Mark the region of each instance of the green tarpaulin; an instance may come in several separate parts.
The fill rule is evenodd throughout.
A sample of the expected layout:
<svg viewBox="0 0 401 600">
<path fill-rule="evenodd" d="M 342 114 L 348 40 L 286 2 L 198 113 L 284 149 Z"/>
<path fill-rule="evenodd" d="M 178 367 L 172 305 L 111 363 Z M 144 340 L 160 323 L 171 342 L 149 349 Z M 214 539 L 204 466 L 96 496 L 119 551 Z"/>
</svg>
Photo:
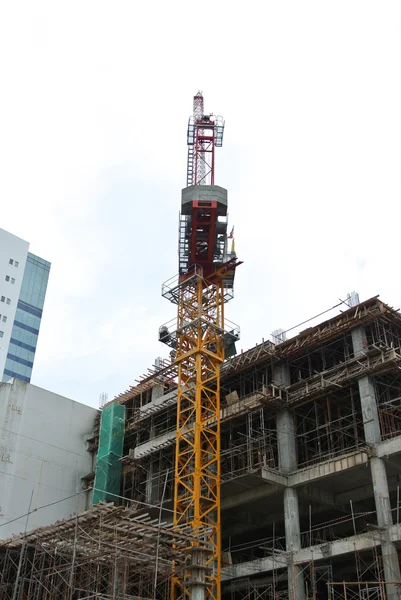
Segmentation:
<svg viewBox="0 0 401 600">
<path fill-rule="evenodd" d="M 122 455 L 123 449 L 125 426 L 125 407 L 117 402 L 114 402 L 103 408 L 101 419 L 99 444 L 93 494 L 93 504 L 103 501 L 119 502 L 120 485 L 122 465 L 120 459 Z"/>
</svg>

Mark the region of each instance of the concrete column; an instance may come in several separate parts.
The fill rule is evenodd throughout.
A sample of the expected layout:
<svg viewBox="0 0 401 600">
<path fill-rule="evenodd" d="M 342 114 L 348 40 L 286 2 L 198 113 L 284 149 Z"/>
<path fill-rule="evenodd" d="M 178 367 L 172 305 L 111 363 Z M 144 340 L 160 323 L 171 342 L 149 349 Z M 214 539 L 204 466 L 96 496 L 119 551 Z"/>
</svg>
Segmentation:
<svg viewBox="0 0 401 600">
<path fill-rule="evenodd" d="M 289 554 L 288 575 L 288 584 L 289 596 L 291 600 L 300 600 L 305 598 L 304 576 L 302 567 L 294 564 L 292 558 L 295 552 L 301 549 L 299 513 L 297 490 L 288 486 L 284 491 L 284 511 L 285 525 L 286 549 Z"/>
<path fill-rule="evenodd" d="M 373 379 L 369 376 L 365 376 L 358 379 L 358 384 L 361 401 L 361 407 L 363 419 L 366 443 L 375 444 L 381 441 L 380 427 Z M 362 326 L 351 331 L 354 355 L 356 357 L 363 355 L 367 348 L 367 342 L 365 330 Z"/>
<path fill-rule="evenodd" d="M 155 399 L 156 400 L 162 396 L 163 396 L 164 390 L 164 389 L 163 385 L 156 385 L 152 387 L 151 398 L 152 403 Z"/>
<path fill-rule="evenodd" d="M 296 488 L 288 487 L 284 490 L 283 500 L 284 504 L 286 547 L 289 556 L 288 573 L 288 588 L 290 596 L 290 600 L 303 600 L 305 597 L 305 592 L 304 577 L 302 567 L 293 563 L 293 553 L 301 549 L 300 530 L 298 496 Z M 276 423 L 278 444 L 279 464 L 280 471 L 283 473 L 289 473 L 297 469 L 296 439 L 295 441 L 295 427 L 293 415 L 289 410 L 285 408 L 277 411 L 276 416 Z M 274 381 L 276 385 L 290 385 L 290 378 L 288 365 L 277 365 L 274 370 Z"/>
<path fill-rule="evenodd" d="M 190 596 L 190 600 L 204 600 L 205 598 L 205 587 L 203 586 L 193 586 L 191 587 Z"/>
<path fill-rule="evenodd" d="M 381 552 L 382 550 L 384 576 L 386 581 L 401 581 L 400 567 L 397 550 L 395 544 L 388 539 L 388 529 L 393 523 L 386 472 L 384 460 L 378 457 L 371 457 L 370 462 L 371 472 L 378 526 L 382 529 Z M 386 589 L 387 600 L 401 600 L 401 585 L 387 584 Z"/>
<path fill-rule="evenodd" d="M 125 598 L 126 588 L 125 578 L 126 574 L 124 565 L 120 565 L 114 564 L 114 575 L 112 588 L 110 591 L 112 595 L 113 600 L 119 600 Z"/>
<path fill-rule="evenodd" d="M 393 524 L 385 464 L 382 458 L 372 456 L 370 464 L 378 527 L 383 529 L 381 546 L 385 581 L 400 581 L 401 576 L 397 550 L 394 544 L 387 539 L 389 526 Z M 377 403 L 373 377 L 365 376 L 358 379 L 358 384 L 364 428 L 365 440 L 373 447 L 381 441 L 381 434 Z M 354 352 L 355 357 L 361 356 L 367 349 L 366 333 L 364 327 L 358 327 L 351 332 Z M 401 590 L 399 585 L 387 584 L 386 589 L 387 600 L 401 600 Z"/>
<path fill-rule="evenodd" d="M 360 326 L 352 330 L 351 334 L 352 338 L 353 349 L 355 357 L 362 355 L 366 351 L 367 347 L 367 339 L 366 332 L 364 327 Z"/>
<path fill-rule="evenodd" d="M 379 417 L 377 406 L 374 382 L 371 376 L 363 376 L 358 381 L 358 385 L 361 402 L 362 415 L 363 419 L 365 438 L 367 443 L 374 445 L 381 441 L 381 435 Z"/>
<path fill-rule="evenodd" d="M 159 398 L 164 395 L 164 388 L 162 384 L 158 385 L 156 385 L 152 387 L 151 396 L 151 401 L 157 400 Z M 158 358 L 155 359 L 155 367 L 160 369 L 162 365 L 161 362 L 162 359 L 158 357 Z"/>
<path fill-rule="evenodd" d="M 278 446 L 279 466 L 281 472 L 287 474 L 297 469 L 297 459 L 295 433 L 293 414 L 287 409 L 282 410 L 278 410 L 276 414 L 276 422 Z"/>
<path fill-rule="evenodd" d="M 385 465 L 383 459 L 378 457 L 372 457 L 370 460 L 372 479 L 376 508 L 378 525 L 381 527 L 386 528 L 393 524 L 390 502 L 387 478 L 386 474 Z"/>
<path fill-rule="evenodd" d="M 146 490 L 146 502 L 150 503 L 151 504 L 154 499 L 153 498 L 153 467 L 151 459 L 150 458 L 148 473 L 147 471 Z"/>
<path fill-rule="evenodd" d="M 189 596 L 190 600 L 205 600 L 206 594 L 206 554 L 204 549 L 200 548 L 193 548 L 191 554 L 191 563 L 188 568 L 190 573 L 190 579 L 189 586 L 190 592 Z"/>
</svg>

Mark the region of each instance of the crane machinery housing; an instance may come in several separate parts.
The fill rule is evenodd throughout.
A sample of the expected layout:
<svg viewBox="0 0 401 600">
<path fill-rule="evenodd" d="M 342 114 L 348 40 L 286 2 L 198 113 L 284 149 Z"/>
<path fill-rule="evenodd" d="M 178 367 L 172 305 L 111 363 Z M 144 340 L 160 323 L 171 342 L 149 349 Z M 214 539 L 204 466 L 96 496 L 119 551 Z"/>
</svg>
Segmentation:
<svg viewBox="0 0 401 600">
<path fill-rule="evenodd" d="M 172 573 L 171 600 L 183 599 L 189 597 L 201 600 L 220 598 L 221 549 L 220 532 L 220 367 L 225 358 L 235 353 L 235 343 L 239 338 L 239 327 L 225 319 L 224 306 L 233 296 L 234 277 L 236 268 L 240 263 L 232 249 L 228 251 L 227 218 L 227 190 L 214 184 L 215 166 L 215 149 L 223 144 L 224 122 L 222 117 L 204 113 L 203 93 L 199 92 L 194 96 L 193 115 L 189 118 L 187 140 L 188 146 L 187 187 L 182 190 L 181 209 L 179 224 L 179 274 L 163 284 L 162 295 L 177 306 L 177 317 L 159 328 L 159 339 L 172 348 L 171 354 L 178 370 L 178 391 L 174 489 L 174 523 L 177 527 L 189 522 L 200 542 L 189 544 L 186 569 Z"/>
</svg>

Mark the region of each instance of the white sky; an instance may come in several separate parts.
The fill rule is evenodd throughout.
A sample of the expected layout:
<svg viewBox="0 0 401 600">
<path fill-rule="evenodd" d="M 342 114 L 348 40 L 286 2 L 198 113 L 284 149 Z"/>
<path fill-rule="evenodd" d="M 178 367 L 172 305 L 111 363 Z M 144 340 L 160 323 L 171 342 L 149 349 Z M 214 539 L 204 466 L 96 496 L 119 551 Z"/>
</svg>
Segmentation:
<svg viewBox="0 0 401 600">
<path fill-rule="evenodd" d="M 235 300 L 228 306 L 226 316 L 242 326 L 240 348 L 248 348 L 279 327 L 288 328 L 334 305 L 355 288 L 363 300 L 378 293 L 385 302 L 400 307 L 401 79 L 401 2 L 386 0 L 291 0 L 238 3 L 222 0 L 198 2 L 156 0 L 152 2 L 84 0 L 18 1 L 0 3 L 0 226 L 31 242 L 31 251 L 53 262 L 32 383 L 96 407 L 102 391 L 111 397 L 127 388 L 159 356 L 168 356 L 168 349 L 157 341 L 158 326 L 175 315 L 175 307 L 159 296 L 161 283 L 177 271 L 177 224 L 181 188 L 185 186 L 187 121 L 192 109 L 192 98 L 199 88 L 204 91 L 206 111 L 224 115 L 226 122 L 225 142 L 217 157 L 216 183 L 229 189 L 230 225 L 235 224 L 236 251 L 244 263 L 237 272 Z"/>
</svg>

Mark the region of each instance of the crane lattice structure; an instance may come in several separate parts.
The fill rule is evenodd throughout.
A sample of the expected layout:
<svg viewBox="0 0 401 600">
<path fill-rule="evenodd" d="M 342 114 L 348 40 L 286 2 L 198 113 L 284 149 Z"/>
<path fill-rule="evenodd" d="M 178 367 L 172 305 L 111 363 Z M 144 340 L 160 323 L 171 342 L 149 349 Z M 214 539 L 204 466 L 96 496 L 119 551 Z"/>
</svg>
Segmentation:
<svg viewBox="0 0 401 600">
<path fill-rule="evenodd" d="M 224 126 L 224 119 L 220 116 L 204 115 L 204 101 L 202 92 L 198 92 L 194 97 L 193 102 L 193 116 L 189 118 L 187 137 L 188 150 L 187 169 L 187 187 L 194 185 L 214 185 L 214 153 L 215 147 L 221 147 L 223 142 Z"/>
<path fill-rule="evenodd" d="M 171 346 L 178 371 L 178 390 L 174 496 L 174 522 L 177 527 L 190 523 L 195 532 L 208 531 L 202 542 L 190 543 L 186 568 L 173 574 L 171 600 L 180 600 L 189 597 L 201 600 L 220 598 L 221 549 L 220 532 L 220 368 L 225 358 L 235 353 L 235 341 L 239 339 L 239 328 L 225 319 L 224 312 L 225 303 L 232 298 L 235 269 L 240 264 L 235 255 L 227 252 L 227 190 L 214 185 L 214 149 L 222 145 L 224 126 L 223 118 L 203 114 L 203 95 L 199 92 L 194 98 L 194 116 L 189 119 L 188 132 L 188 157 L 187 186 L 182 192 L 179 245 L 179 275 L 163 284 L 162 295 L 178 306 L 177 317 L 159 328 L 159 340 Z"/>
</svg>

